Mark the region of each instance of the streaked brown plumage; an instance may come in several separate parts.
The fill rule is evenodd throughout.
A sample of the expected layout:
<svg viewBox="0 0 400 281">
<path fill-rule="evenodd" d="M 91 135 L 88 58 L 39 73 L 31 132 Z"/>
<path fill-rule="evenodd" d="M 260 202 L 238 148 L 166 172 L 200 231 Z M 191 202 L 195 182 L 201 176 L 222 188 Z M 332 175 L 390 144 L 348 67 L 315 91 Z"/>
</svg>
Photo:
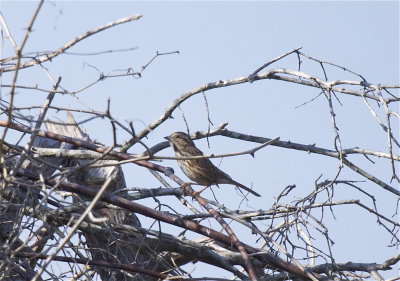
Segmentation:
<svg viewBox="0 0 400 281">
<path fill-rule="evenodd" d="M 235 181 L 228 175 L 215 166 L 208 158 L 201 158 L 203 159 L 181 160 L 176 160 L 184 173 L 188 178 L 201 185 L 208 186 L 222 184 L 231 184 L 241 188 L 251 193 L 256 196 L 260 196 L 259 194 L 247 187 Z M 183 157 L 202 156 L 203 154 L 195 145 L 187 133 L 180 132 L 176 132 L 165 138 L 169 141 L 175 152 L 176 157 Z"/>
</svg>

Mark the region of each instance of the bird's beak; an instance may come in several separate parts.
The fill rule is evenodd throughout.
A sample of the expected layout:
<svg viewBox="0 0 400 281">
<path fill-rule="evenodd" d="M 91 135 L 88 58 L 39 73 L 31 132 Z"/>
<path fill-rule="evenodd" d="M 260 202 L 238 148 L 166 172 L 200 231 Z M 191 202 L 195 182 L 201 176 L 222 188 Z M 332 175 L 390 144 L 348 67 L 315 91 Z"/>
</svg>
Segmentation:
<svg viewBox="0 0 400 281">
<path fill-rule="evenodd" d="M 170 141 L 170 136 L 168 136 L 164 138 L 167 140 Z"/>
</svg>

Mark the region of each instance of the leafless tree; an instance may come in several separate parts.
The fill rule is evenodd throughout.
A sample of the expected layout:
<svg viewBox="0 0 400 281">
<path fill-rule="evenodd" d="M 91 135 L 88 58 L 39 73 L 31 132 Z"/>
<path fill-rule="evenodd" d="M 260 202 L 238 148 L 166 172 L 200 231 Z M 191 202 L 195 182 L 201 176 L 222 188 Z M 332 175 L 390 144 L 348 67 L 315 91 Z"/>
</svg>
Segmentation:
<svg viewBox="0 0 400 281">
<path fill-rule="evenodd" d="M 399 84 L 390 85 L 370 84 L 363 76 L 338 65 L 311 57 L 298 47 L 266 63 L 249 75 L 228 80 L 220 80 L 195 87 L 177 97 L 160 116 L 139 132 L 135 132 L 133 125 L 124 123 L 114 118 L 109 108 L 103 112 L 56 106 L 52 103 L 60 95 L 75 95 L 104 80 L 122 76 L 140 78 L 145 69 L 160 56 L 169 55 L 176 52 L 158 53 L 139 71 L 128 69 L 121 74 L 101 74 L 96 81 L 90 82 L 79 91 L 70 92 L 63 87 L 62 78 L 54 79 L 52 89 L 47 89 L 25 85 L 19 74 L 29 68 L 39 68 L 65 54 L 71 47 L 92 35 L 125 23 L 135 24 L 142 17 L 138 15 L 117 20 L 80 35 L 53 51 L 31 55 L 25 54 L 25 47 L 42 7 L 42 0 L 33 15 L 22 42 L 15 42 L 2 14 L 1 19 L 5 41 L 13 46 L 16 55 L 1 59 L 1 74 L 9 74 L 10 79 L 3 78 L 0 109 L 2 133 L 0 143 L 1 174 L 0 205 L 0 280 L 73 280 L 98 278 L 102 280 L 158 280 L 163 279 L 226 280 L 211 276 L 194 279 L 208 274 L 201 272 L 188 273 L 181 267 L 185 264 L 199 262 L 231 272 L 236 279 L 267 280 L 349 280 L 373 279 L 384 280 L 381 273 L 399 265 L 400 255 L 388 256 L 386 261 L 373 263 L 368 259 L 362 262 L 338 263 L 330 250 L 332 241 L 325 223 L 326 217 L 335 208 L 349 207 L 363 209 L 376 222 L 367 227 L 380 227 L 390 235 L 392 246 L 399 246 L 397 211 L 386 213 L 377 208 L 374 194 L 362 189 L 365 182 L 372 182 L 377 187 L 376 192 L 384 193 L 395 201 L 400 195 L 397 170 L 399 139 L 393 124 L 398 124 Z M 296 186 L 288 186 L 277 195 L 274 204 L 258 211 L 242 209 L 232 210 L 225 207 L 223 199 L 213 200 L 193 190 L 192 185 L 179 178 L 164 160 L 175 158 L 158 156 L 158 152 L 170 146 L 166 140 L 150 147 L 146 142 L 146 136 L 164 124 L 180 106 L 196 95 L 205 95 L 214 89 L 263 80 L 273 80 L 317 89 L 328 102 L 334 135 L 334 149 L 286 141 L 273 136 L 256 136 L 228 130 L 226 123 L 190 134 L 193 139 L 210 138 L 220 136 L 255 143 L 254 149 L 228 155 L 203 156 L 213 158 L 248 154 L 253 155 L 268 145 L 335 159 L 339 165 L 335 178 L 323 181 L 316 179 L 313 192 L 293 201 L 287 200 Z M 363 102 L 382 130 L 376 133 L 387 135 L 387 152 L 369 150 L 361 147 L 346 148 L 341 141 L 342 137 L 336 122 L 338 114 L 334 104 L 350 94 Z M 158 179 L 163 188 L 128 188 L 136 183 L 126 183 L 122 166 L 134 165 L 147 170 Z M 89 128 L 91 119 L 101 119 L 112 124 L 113 144 L 103 144 L 92 140 L 83 127 Z M 175 212 L 175 206 L 168 206 L 169 212 L 150 208 L 138 202 L 144 198 L 152 198 L 163 206 L 167 197 L 176 197 L 188 213 Z M 14 101 L 17 91 L 27 96 L 39 91 L 48 94 L 42 106 L 20 106 Z M 360 155 L 374 162 L 378 169 L 391 168 L 392 180 L 388 182 L 361 166 Z M 158 224 L 169 224 L 181 230 L 180 234 L 141 226 L 138 214 Z M 337 200 L 334 190 L 344 186 L 353 189 L 364 196 L 348 200 Z M 323 79 L 302 71 L 302 61 L 312 61 L 319 65 L 325 75 Z M 326 67 L 340 69 L 354 80 L 329 80 Z M 292 69 L 273 68 L 275 63 L 290 56 L 297 58 L 298 64 Z M 250 230 L 255 236 L 252 243 L 244 243 L 236 230 L 237 225 Z M 67 113 L 66 121 L 52 120 L 46 117 L 50 111 L 63 111 Z M 352 170 L 354 174 L 365 178 L 364 182 L 339 177 L 344 169 Z M 117 141 L 117 130 L 124 130 L 129 136 L 122 144 Z M 88 117 L 82 124 L 73 117 L 74 112 L 85 113 Z M 134 146 L 141 147 L 142 154 L 133 154 L 126 152 Z M 188 233 L 201 234 L 201 239 L 189 239 Z M 167 177 L 177 184 L 172 188 L 167 182 Z M 31 111 L 38 111 L 38 117 L 31 119 Z"/>
</svg>

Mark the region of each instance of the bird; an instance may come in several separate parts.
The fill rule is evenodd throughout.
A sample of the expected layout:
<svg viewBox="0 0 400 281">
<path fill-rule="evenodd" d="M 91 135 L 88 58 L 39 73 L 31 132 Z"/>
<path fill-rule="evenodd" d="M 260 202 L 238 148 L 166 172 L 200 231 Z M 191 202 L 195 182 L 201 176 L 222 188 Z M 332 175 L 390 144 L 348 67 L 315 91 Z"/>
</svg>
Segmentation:
<svg viewBox="0 0 400 281">
<path fill-rule="evenodd" d="M 227 184 L 232 184 L 249 192 L 258 197 L 262 196 L 253 190 L 234 180 L 227 174 L 214 165 L 208 158 L 198 158 L 200 159 L 183 160 L 177 159 L 178 164 L 185 175 L 191 180 L 198 184 L 208 187 L 212 185 Z M 174 150 L 176 158 L 199 156 L 203 156 L 202 151 L 197 148 L 189 135 L 183 132 L 176 132 L 164 138 L 169 141 L 169 143 Z"/>
</svg>

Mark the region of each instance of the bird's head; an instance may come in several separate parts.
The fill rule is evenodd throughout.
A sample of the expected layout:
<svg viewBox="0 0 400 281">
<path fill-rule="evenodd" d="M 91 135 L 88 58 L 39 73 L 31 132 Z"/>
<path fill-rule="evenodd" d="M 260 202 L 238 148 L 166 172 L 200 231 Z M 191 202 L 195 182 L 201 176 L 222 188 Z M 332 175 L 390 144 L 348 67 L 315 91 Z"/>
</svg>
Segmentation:
<svg viewBox="0 0 400 281">
<path fill-rule="evenodd" d="M 183 132 L 176 132 L 164 138 L 167 139 L 172 147 L 173 147 L 175 151 L 180 150 L 185 147 L 188 146 L 195 146 L 194 142 L 191 139 L 189 135 Z"/>
</svg>

